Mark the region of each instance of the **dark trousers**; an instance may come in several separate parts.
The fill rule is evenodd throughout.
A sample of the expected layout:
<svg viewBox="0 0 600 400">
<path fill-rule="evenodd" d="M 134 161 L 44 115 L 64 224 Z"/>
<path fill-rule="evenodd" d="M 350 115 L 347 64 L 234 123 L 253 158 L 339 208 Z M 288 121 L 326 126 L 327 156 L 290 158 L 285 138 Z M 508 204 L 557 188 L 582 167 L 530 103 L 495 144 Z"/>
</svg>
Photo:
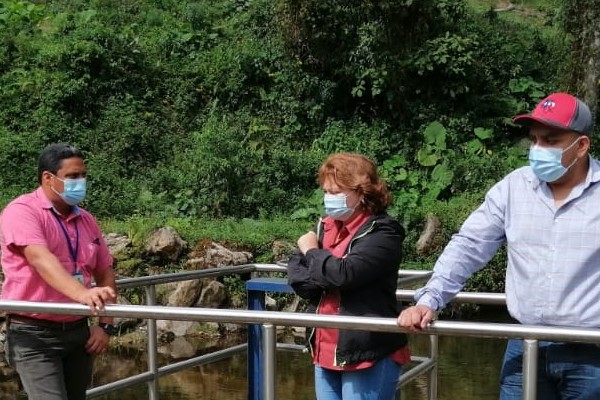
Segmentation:
<svg viewBox="0 0 600 400">
<path fill-rule="evenodd" d="M 85 324 L 69 330 L 57 330 L 46 327 L 19 323 L 10 323 L 6 337 L 6 354 L 8 362 L 18 373 L 29 400 L 86 400 L 86 390 L 91 380 L 92 368 L 92 356 L 86 352 L 85 345 L 89 337 L 89 327 Z"/>
</svg>

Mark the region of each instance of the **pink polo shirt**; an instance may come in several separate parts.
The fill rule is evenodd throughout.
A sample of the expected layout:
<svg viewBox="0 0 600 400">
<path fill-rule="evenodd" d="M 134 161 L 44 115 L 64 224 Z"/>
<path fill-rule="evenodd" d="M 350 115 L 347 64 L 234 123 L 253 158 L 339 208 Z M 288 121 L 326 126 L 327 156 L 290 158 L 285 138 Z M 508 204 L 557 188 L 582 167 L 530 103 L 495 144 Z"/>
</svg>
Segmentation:
<svg viewBox="0 0 600 400">
<path fill-rule="evenodd" d="M 113 261 L 96 221 L 90 213 L 78 207 L 74 207 L 70 215 L 64 219 L 55 209 L 40 187 L 36 191 L 20 196 L 7 205 L 0 216 L 0 232 L 1 264 L 5 276 L 0 297 L 5 300 L 16 300 L 71 303 L 74 301 L 48 285 L 28 262 L 24 256 L 15 250 L 15 246 L 44 245 L 58 258 L 67 272 L 74 276 L 81 273 L 85 286 L 90 288 L 94 274 L 112 267 Z M 81 316 L 57 315 L 36 313 L 27 315 L 32 317 L 60 322 L 78 320 Z"/>
</svg>

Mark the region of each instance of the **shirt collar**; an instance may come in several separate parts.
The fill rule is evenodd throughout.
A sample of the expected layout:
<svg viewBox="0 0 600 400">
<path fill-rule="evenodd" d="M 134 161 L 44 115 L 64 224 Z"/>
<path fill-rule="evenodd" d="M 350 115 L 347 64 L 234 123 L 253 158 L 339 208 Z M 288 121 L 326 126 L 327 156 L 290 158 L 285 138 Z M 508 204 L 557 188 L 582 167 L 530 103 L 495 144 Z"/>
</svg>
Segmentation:
<svg viewBox="0 0 600 400">
<path fill-rule="evenodd" d="M 587 174 L 584 182 L 580 183 L 585 189 L 591 184 L 600 181 L 600 161 L 594 159 L 588 154 L 589 165 Z M 533 171 L 533 170 L 530 166 L 526 171 L 527 178 L 532 185 L 535 190 L 543 183 L 537 176 Z"/>
<path fill-rule="evenodd" d="M 327 231 L 335 226 L 338 230 L 345 227 L 348 231 L 352 237 L 368 220 L 372 214 L 368 212 L 363 212 L 358 215 L 351 221 L 347 225 L 343 222 L 334 220 L 332 218 L 328 217 L 323 218 L 324 228 Z"/>
<path fill-rule="evenodd" d="M 59 216 L 60 214 L 53 205 L 44 192 L 41 186 L 35 191 L 35 196 L 38 198 L 41 208 L 49 210 L 53 209 Z M 71 212 L 67 218 L 67 219 L 72 216 L 80 216 L 82 210 L 76 205 L 71 207 Z"/>
<path fill-rule="evenodd" d="M 595 183 L 599 181 L 600 181 L 600 163 L 599 161 L 594 159 L 590 156 L 589 157 L 589 165 L 590 165 L 587 177 L 586 178 L 586 184 Z"/>
</svg>

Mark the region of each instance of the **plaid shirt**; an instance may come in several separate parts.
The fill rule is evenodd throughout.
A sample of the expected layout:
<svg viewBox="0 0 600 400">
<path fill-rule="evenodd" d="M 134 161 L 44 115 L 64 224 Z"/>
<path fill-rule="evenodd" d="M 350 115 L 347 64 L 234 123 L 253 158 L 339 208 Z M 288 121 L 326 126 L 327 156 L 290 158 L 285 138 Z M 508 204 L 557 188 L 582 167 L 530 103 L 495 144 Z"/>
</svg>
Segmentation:
<svg viewBox="0 0 600 400">
<path fill-rule="evenodd" d="M 425 287 L 418 290 L 414 297 L 418 303 L 436 309 L 443 307 L 463 287 L 466 280 L 489 261 L 501 245 L 507 244 L 508 259 L 506 278 L 506 293 L 508 310 L 513 317 L 524 324 L 539 324 L 561 326 L 600 327 L 600 183 L 600 162 L 589 157 L 590 167 L 585 181 L 573 188 L 567 200 L 559 207 L 555 207 L 553 197 L 549 186 L 537 178 L 529 166 L 515 170 L 491 188 L 481 206 L 467 218 L 459 232 L 454 235 L 435 265 L 433 275 Z"/>
</svg>

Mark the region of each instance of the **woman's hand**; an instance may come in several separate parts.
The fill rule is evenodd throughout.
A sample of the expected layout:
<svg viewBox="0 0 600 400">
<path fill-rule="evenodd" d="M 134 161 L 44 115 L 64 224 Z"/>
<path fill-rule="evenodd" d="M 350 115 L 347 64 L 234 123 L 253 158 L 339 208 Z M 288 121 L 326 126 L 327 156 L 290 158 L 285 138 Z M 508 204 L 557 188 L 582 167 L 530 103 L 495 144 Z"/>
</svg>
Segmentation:
<svg viewBox="0 0 600 400">
<path fill-rule="evenodd" d="M 310 230 L 309 232 L 300 237 L 297 242 L 300 251 L 304 254 L 309 250 L 318 248 L 318 241 L 316 233 Z"/>
</svg>

